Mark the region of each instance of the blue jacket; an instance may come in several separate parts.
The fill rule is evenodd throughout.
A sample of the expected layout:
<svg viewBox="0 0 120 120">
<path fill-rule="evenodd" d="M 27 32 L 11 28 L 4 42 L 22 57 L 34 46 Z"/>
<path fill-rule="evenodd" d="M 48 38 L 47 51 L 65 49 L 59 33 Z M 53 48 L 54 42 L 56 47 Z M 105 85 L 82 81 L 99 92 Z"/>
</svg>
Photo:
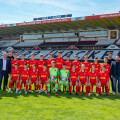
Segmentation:
<svg viewBox="0 0 120 120">
<path fill-rule="evenodd" d="M 116 61 L 113 61 L 111 64 L 110 75 L 114 76 L 114 78 L 117 74 L 117 70 Z M 118 76 L 120 76 L 120 62 L 119 60 L 118 67 Z"/>
<path fill-rule="evenodd" d="M 6 70 L 9 75 L 11 72 L 11 64 L 9 59 L 7 57 Z M 2 72 L 3 66 L 3 59 L 0 59 L 0 74 Z"/>
</svg>

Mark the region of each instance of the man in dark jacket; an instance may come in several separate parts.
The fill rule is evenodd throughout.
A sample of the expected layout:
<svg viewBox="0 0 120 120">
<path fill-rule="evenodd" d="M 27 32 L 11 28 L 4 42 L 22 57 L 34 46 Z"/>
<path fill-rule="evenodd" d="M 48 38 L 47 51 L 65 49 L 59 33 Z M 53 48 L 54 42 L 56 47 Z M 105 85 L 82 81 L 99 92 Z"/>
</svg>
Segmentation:
<svg viewBox="0 0 120 120">
<path fill-rule="evenodd" d="M 117 90 L 116 89 L 117 80 L 118 82 L 118 93 L 120 96 L 120 61 L 119 56 L 116 56 L 116 57 L 115 61 L 111 63 L 111 68 L 110 73 L 111 77 L 113 80 L 113 94 L 116 94 Z"/>
</svg>

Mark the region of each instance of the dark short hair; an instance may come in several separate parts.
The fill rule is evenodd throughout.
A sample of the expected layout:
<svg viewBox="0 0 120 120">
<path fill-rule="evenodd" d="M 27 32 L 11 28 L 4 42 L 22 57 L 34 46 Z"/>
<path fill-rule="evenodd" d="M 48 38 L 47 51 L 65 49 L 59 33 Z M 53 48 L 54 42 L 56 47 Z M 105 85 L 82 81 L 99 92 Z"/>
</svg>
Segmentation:
<svg viewBox="0 0 120 120">
<path fill-rule="evenodd" d="M 64 62 L 62 65 L 66 65 Z"/>
</svg>

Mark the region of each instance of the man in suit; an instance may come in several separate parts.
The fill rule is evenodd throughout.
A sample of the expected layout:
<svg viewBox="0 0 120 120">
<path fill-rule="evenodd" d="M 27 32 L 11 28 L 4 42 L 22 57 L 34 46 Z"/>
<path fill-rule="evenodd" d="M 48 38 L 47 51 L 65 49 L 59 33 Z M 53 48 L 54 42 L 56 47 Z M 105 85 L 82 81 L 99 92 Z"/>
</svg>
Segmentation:
<svg viewBox="0 0 120 120">
<path fill-rule="evenodd" d="M 115 61 L 111 63 L 111 68 L 110 73 L 111 77 L 113 80 L 113 94 L 115 95 L 117 91 L 116 88 L 117 80 L 118 82 L 118 93 L 120 96 L 120 60 L 119 56 L 116 56 L 116 57 Z"/>
<path fill-rule="evenodd" d="M 10 75 L 11 71 L 11 66 L 10 61 L 7 57 L 7 53 L 5 52 L 3 53 L 3 57 L 4 58 L 0 59 L 0 89 L 1 91 L 1 86 L 3 78 L 4 75 L 3 91 L 5 91 L 6 90 L 8 81 L 8 76 Z"/>
</svg>

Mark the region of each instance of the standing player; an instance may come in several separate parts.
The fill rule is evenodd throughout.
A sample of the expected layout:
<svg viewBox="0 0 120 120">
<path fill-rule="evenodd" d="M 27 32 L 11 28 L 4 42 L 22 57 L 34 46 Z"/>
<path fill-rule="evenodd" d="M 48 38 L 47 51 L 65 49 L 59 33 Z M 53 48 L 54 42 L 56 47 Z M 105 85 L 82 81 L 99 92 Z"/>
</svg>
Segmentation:
<svg viewBox="0 0 120 120">
<path fill-rule="evenodd" d="M 100 63 L 98 63 L 98 58 L 96 56 L 94 59 L 94 63 L 93 62 L 91 66 L 95 65 L 93 66 L 95 66 L 95 72 L 98 73 L 100 72 Z"/>
<path fill-rule="evenodd" d="M 19 67 L 19 60 L 17 58 L 17 53 L 14 53 L 14 59 L 11 60 L 11 69 L 14 69 L 14 64 L 17 63 Z"/>
<path fill-rule="evenodd" d="M 102 88 L 104 86 L 106 88 L 106 92 L 107 96 L 108 96 L 110 89 L 109 78 L 109 74 L 104 70 L 106 69 L 105 66 L 102 66 L 102 70 L 99 74 L 98 76 L 100 85 Z M 100 93 L 101 95 L 101 92 Z"/>
<path fill-rule="evenodd" d="M 49 68 L 49 75 L 50 77 L 48 81 L 47 82 L 48 95 L 50 95 L 50 92 L 51 84 L 55 84 L 55 91 L 56 91 L 55 95 L 57 95 L 58 89 L 58 85 L 59 71 L 57 67 L 56 69 L 56 66 L 55 61 L 52 61 L 52 66 L 53 67 Z"/>
<path fill-rule="evenodd" d="M 41 72 L 39 74 L 39 82 L 38 89 L 39 89 L 38 93 L 41 93 L 41 89 L 40 87 L 41 83 L 43 86 L 45 83 L 46 87 L 45 94 L 47 94 L 47 81 L 49 76 L 49 72 L 48 72 L 46 64 L 43 64 L 43 70 L 41 70 Z"/>
<path fill-rule="evenodd" d="M 75 71 L 75 64 L 74 66 L 73 64 L 72 69 L 70 73 L 70 87 L 69 85 L 70 89 L 69 87 L 70 91 L 70 95 L 71 93 L 72 87 L 73 85 L 73 90 L 74 92 L 74 87 L 76 84 L 76 92 L 78 89 L 78 85 L 77 78 L 78 76 L 76 72 Z"/>
<path fill-rule="evenodd" d="M 29 92 L 31 92 L 31 84 L 35 83 L 33 84 L 36 85 L 35 88 L 36 86 L 35 90 L 37 88 L 38 90 L 38 72 L 36 68 L 36 65 L 34 63 L 32 66 L 32 69 L 29 74 Z"/>
<path fill-rule="evenodd" d="M 60 80 L 58 86 L 59 86 L 59 90 L 61 93 L 61 85 L 62 85 L 64 86 L 62 87 L 66 86 L 67 94 L 69 91 L 69 80 L 68 82 L 69 74 L 69 70 L 66 69 L 66 64 L 64 62 L 63 65 L 61 66 L 63 66 L 61 70 L 60 71 Z M 63 88 L 63 89 L 64 89 L 64 88 Z"/>
<path fill-rule="evenodd" d="M 20 70 L 18 68 L 18 64 L 16 62 L 14 65 L 14 69 L 12 69 L 9 83 L 9 89 L 8 93 L 11 93 L 11 89 L 13 88 L 13 84 L 16 83 L 16 93 L 18 93 L 19 88 L 19 84 L 20 74 Z"/>
<path fill-rule="evenodd" d="M 98 85 L 99 87 L 98 82 L 98 74 L 95 70 L 95 66 L 93 65 L 92 64 L 91 70 L 88 75 L 88 79 L 91 86 L 91 91 L 93 94 L 93 86 L 96 86 L 96 95 L 98 92 L 98 88 L 99 90 Z"/>
<path fill-rule="evenodd" d="M 31 54 L 31 58 L 28 62 L 29 68 L 30 73 L 33 69 L 33 67 L 31 66 L 35 65 L 37 70 L 38 61 L 34 59 L 36 58 L 35 57 L 34 53 Z"/>
<path fill-rule="evenodd" d="M 23 53 L 21 56 L 21 60 L 19 61 L 19 65 L 20 71 L 23 71 L 24 69 L 24 64 L 27 64 L 27 61 L 25 59 L 25 55 Z"/>
<path fill-rule="evenodd" d="M 49 57 L 48 60 L 46 60 L 47 69 L 50 70 L 48 69 L 52 67 L 51 62 L 53 61 L 52 56 L 51 52 L 50 54 L 49 52 L 48 57 Z"/>
<path fill-rule="evenodd" d="M 76 69 L 75 67 L 75 70 L 77 73 L 80 71 L 81 64 L 78 60 L 78 56 L 76 54 L 74 57 L 74 62 L 73 60 L 72 65 L 75 65 Z"/>
<path fill-rule="evenodd" d="M 54 59 L 54 60 L 56 64 L 56 68 L 60 69 L 59 70 L 59 72 L 62 68 L 62 64 L 64 63 L 64 59 L 60 56 L 62 55 L 61 51 L 58 51 L 58 57 Z"/>
<path fill-rule="evenodd" d="M 81 95 L 81 90 L 80 92 L 81 86 L 81 85 L 85 85 L 86 87 L 86 97 L 88 94 L 89 91 L 90 93 L 90 87 L 88 83 L 89 83 L 88 80 L 88 73 L 85 72 L 85 65 L 83 63 L 81 66 L 81 71 L 78 72 L 78 76 L 79 86 L 79 95 Z M 78 93 L 78 89 L 77 88 L 76 93 Z"/>
<path fill-rule="evenodd" d="M 20 86 L 20 90 L 19 93 L 22 93 L 22 85 L 23 83 L 26 88 L 25 89 L 25 94 L 27 94 L 28 86 L 29 76 L 29 72 L 27 64 L 28 63 L 24 63 L 24 67 L 23 70 L 20 71 L 20 84 L 19 82 Z"/>
<path fill-rule="evenodd" d="M 66 69 L 70 71 L 69 72 L 71 71 L 72 63 L 70 60 L 70 55 L 69 57 L 67 54 L 65 63 L 66 65 Z"/>
</svg>

